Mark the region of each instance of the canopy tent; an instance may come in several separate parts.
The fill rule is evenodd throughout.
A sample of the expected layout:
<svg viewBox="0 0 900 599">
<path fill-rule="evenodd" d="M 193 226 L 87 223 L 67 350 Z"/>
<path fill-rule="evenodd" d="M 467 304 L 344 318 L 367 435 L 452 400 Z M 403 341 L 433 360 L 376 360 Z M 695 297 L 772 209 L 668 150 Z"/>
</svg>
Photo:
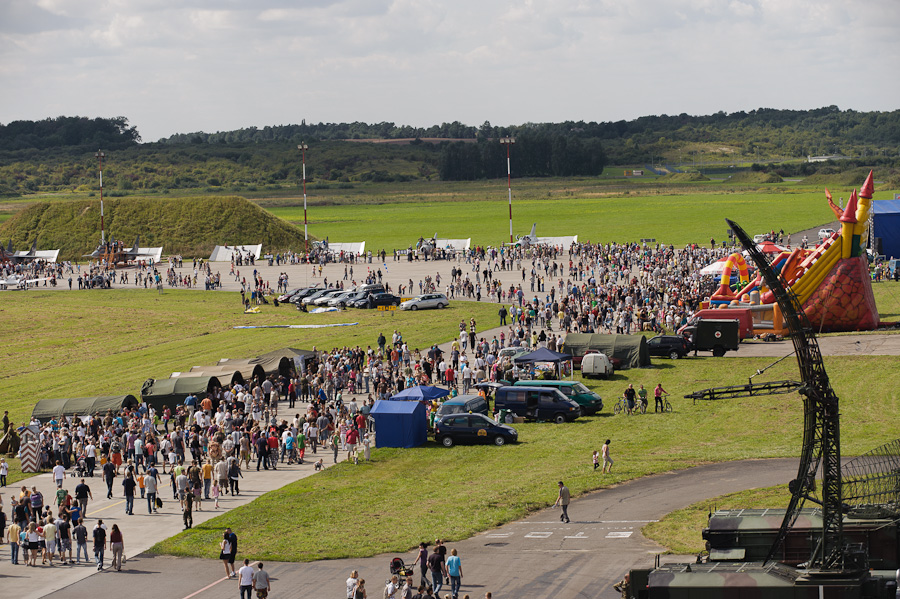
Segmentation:
<svg viewBox="0 0 900 599">
<path fill-rule="evenodd" d="M 560 349 L 573 355 L 582 356 L 590 350 L 600 351 L 610 358 L 617 358 L 621 363 L 622 368 L 650 366 L 650 358 L 646 338 L 642 335 L 610 335 L 604 334 L 570 333 L 566 337 Z"/>
<path fill-rule="evenodd" d="M 727 258 L 728 257 L 724 257 L 704 267 L 700 271 L 700 275 L 708 275 L 717 277 L 722 275 L 725 269 Z"/>
<path fill-rule="evenodd" d="M 337 254 L 343 251 L 346 254 L 362 255 L 365 254 L 365 249 L 366 241 L 360 242 L 328 242 L 327 251 Z"/>
<path fill-rule="evenodd" d="M 377 400 L 370 413 L 375 420 L 376 442 L 378 447 L 393 447 L 410 448 L 423 445 L 427 439 L 427 422 L 425 406 L 420 401 L 393 401 Z"/>
<path fill-rule="evenodd" d="M 246 257 L 252 254 L 255 260 L 259 259 L 262 249 L 262 244 L 254 245 L 233 245 L 215 246 L 209 258 L 209 262 L 230 262 L 235 255 L 239 254 Z"/>
<path fill-rule="evenodd" d="M 297 372 L 305 372 L 305 366 L 306 362 L 317 359 L 317 351 L 287 347 L 260 355 L 257 359 L 268 371 L 268 363 L 272 360 L 277 359 L 281 369 L 282 365 L 281 359 L 287 358 Z M 289 376 L 290 372 L 281 374 Z"/>
<path fill-rule="evenodd" d="M 894 200 L 877 200 L 873 202 L 873 234 L 875 238 L 881 240 L 881 248 L 879 253 L 889 258 L 900 258 L 900 199 Z M 872 249 L 878 249 L 876 244 Z"/>
<path fill-rule="evenodd" d="M 526 364 L 540 362 L 557 363 L 571 360 L 572 356 L 568 354 L 553 351 L 546 348 L 539 348 L 539 349 L 527 354 L 515 358 L 514 362 L 518 364 Z"/>
<path fill-rule="evenodd" d="M 434 386 L 417 385 L 403 390 L 390 398 L 390 400 L 401 401 L 429 401 L 449 395 L 449 391 L 445 389 Z"/>
<path fill-rule="evenodd" d="M 436 249 L 440 249 L 462 251 L 466 251 L 470 249 L 471 243 L 471 238 L 461 239 L 450 239 L 438 238 L 434 240 L 434 246 Z"/>
<path fill-rule="evenodd" d="M 140 404 L 135 396 L 129 394 L 127 395 L 56 399 L 45 399 L 38 401 L 33 410 L 32 417 L 42 421 L 62 417 L 80 415 L 84 416 L 105 413 L 109 410 L 116 412 L 124 408 L 135 408 Z"/>
<path fill-rule="evenodd" d="M 192 394 L 201 399 L 205 397 L 221 385 L 218 378 L 214 376 L 197 376 L 195 377 L 183 377 L 164 379 L 149 379 L 142 384 L 141 394 L 142 400 L 159 412 L 166 407 L 173 409 L 179 405 L 183 404 L 188 395 Z"/>
<path fill-rule="evenodd" d="M 202 373 L 207 375 L 226 378 L 231 377 L 234 371 L 239 371 L 243 377 L 244 381 L 248 383 L 257 378 L 261 383 L 266 377 L 266 373 L 263 367 L 249 359 L 230 359 L 226 360 L 221 360 L 217 365 L 203 366 L 195 366 L 190 369 L 190 373 Z"/>
<path fill-rule="evenodd" d="M 225 369 L 219 370 L 209 366 L 210 370 L 179 372 L 173 372 L 169 378 L 204 377 L 216 377 L 221 383 L 233 385 L 239 384 L 246 387 L 246 382 L 242 374 L 239 370 L 234 370 L 229 377 L 229 372 Z"/>
</svg>

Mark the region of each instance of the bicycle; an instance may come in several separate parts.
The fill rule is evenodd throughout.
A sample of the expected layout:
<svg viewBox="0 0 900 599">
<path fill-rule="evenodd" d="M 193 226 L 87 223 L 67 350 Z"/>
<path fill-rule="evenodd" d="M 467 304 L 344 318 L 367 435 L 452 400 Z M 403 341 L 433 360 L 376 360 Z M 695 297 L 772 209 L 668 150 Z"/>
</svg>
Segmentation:
<svg viewBox="0 0 900 599">
<path fill-rule="evenodd" d="M 636 398 L 634 407 L 632 410 L 632 414 L 645 414 L 647 406 L 643 402 Z M 625 398 L 620 398 L 617 402 L 614 407 L 614 413 L 618 415 L 624 411 L 625 411 Z"/>
<path fill-rule="evenodd" d="M 665 394 L 661 396 L 662 404 L 662 413 L 669 413 L 673 411 L 671 403 L 666 399 L 669 394 Z M 657 410 L 656 405 L 654 408 L 654 412 L 658 411 Z"/>
</svg>

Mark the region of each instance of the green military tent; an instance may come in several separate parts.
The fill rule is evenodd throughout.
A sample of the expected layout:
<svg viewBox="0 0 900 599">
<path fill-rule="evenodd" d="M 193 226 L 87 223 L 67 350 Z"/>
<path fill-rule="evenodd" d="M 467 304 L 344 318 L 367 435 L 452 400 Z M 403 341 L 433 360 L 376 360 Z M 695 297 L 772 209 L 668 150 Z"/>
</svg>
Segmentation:
<svg viewBox="0 0 900 599">
<path fill-rule="evenodd" d="M 164 379 L 149 379 L 142 384 L 141 394 L 142 400 L 159 412 L 168 407 L 173 410 L 178 406 L 183 404 L 188 395 L 192 394 L 198 398 L 198 402 L 221 385 L 217 376 L 197 376 L 183 377 Z"/>
<path fill-rule="evenodd" d="M 79 415 L 84 416 L 98 414 L 105 414 L 109 409 L 115 413 L 124 408 L 133 408 L 139 405 L 137 397 L 130 395 L 109 396 L 57 399 L 44 399 L 39 401 L 33 409 L 32 417 L 42 421 L 69 416 Z"/>
<path fill-rule="evenodd" d="M 573 356 L 576 365 L 580 365 L 581 358 L 587 353 L 594 351 L 599 351 L 611 359 L 616 358 L 621 362 L 621 368 L 643 367 L 651 365 L 646 338 L 642 335 L 621 335 L 577 333 L 568 333 L 565 338 L 564 342 L 558 349 Z"/>
</svg>

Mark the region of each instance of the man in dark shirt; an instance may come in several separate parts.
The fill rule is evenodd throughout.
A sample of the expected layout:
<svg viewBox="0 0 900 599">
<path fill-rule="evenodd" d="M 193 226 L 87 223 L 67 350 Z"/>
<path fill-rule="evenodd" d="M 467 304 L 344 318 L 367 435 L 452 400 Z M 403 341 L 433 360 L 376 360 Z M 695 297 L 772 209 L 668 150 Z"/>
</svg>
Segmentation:
<svg viewBox="0 0 900 599">
<path fill-rule="evenodd" d="M 82 518 L 86 517 L 86 511 L 89 497 L 92 501 L 92 494 L 89 486 L 85 484 L 85 481 L 82 477 L 80 484 L 75 487 L 75 498 L 81 510 L 81 516 Z"/>
<path fill-rule="evenodd" d="M 265 470 L 268 470 L 268 455 L 269 449 L 267 440 L 264 434 L 260 434 L 255 443 L 258 459 L 256 471 L 259 471 L 261 464 Z"/>
<path fill-rule="evenodd" d="M 97 524 L 93 530 L 94 552 L 98 571 L 103 569 L 103 561 L 107 535 L 102 520 L 98 520 Z"/>
<path fill-rule="evenodd" d="M 83 519 L 80 519 L 73 530 L 74 537 L 76 542 L 76 559 L 77 563 L 81 563 L 81 555 L 83 550 L 85 562 L 89 561 L 87 549 L 87 540 L 88 534 L 86 528 L 83 523 Z"/>
<path fill-rule="evenodd" d="M 427 562 L 432 578 L 432 584 L 435 595 L 437 596 L 447 575 L 447 571 L 444 561 L 444 555 L 447 549 L 442 545 L 442 541 L 438 539 L 435 544 L 434 552 L 427 558 Z"/>
<path fill-rule="evenodd" d="M 113 496 L 112 491 L 113 481 L 116 475 L 116 468 L 112 461 L 107 461 L 103 467 L 103 475 L 108 488 L 107 498 L 112 498 Z"/>
</svg>

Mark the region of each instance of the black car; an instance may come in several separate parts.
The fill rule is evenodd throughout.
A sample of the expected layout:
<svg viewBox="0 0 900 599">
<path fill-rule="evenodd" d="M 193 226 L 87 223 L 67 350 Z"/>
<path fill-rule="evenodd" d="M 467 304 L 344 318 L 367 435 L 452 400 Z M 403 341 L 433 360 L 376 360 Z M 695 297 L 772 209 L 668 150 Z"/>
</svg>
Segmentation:
<svg viewBox="0 0 900 599">
<path fill-rule="evenodd" d="M 452 414 L 436 418 L 434 425 L 434 435 L 436 441 L 446 447 L 451 447 L 455 444 L 472 443 L 491 443 L 498 446 L 517 441 L 518 433 L 513 427 L 504 424 L 500 424 L 481 414 Z"/>
<path fill-rule="evenodd" d="M 489 409 L 488 403 L 485 398 L 479 395 L 460 395 L 446 401 L 437 409 L 437 417 L 460 413 L 474 413 L 487 414 Z"/>
<path fill-rule="evenodd" d="M 662 335 L 651 338 L 648 342 L 649 356 L 662 357 L 667 356 L 673 359 L 681 358 L 687 355 L 691 350 L 690 344 L 684 337 L 676 335 Z"/>
<path fill-rule="evenodd" d="M 400 306 L 401 298 L 395 295 L 388 293 L 377 293 L 370 296 L 365 297 L 355 301 L 349 306 L 356 308 L 365 308 L 383 306 Z"/>
</svg>

